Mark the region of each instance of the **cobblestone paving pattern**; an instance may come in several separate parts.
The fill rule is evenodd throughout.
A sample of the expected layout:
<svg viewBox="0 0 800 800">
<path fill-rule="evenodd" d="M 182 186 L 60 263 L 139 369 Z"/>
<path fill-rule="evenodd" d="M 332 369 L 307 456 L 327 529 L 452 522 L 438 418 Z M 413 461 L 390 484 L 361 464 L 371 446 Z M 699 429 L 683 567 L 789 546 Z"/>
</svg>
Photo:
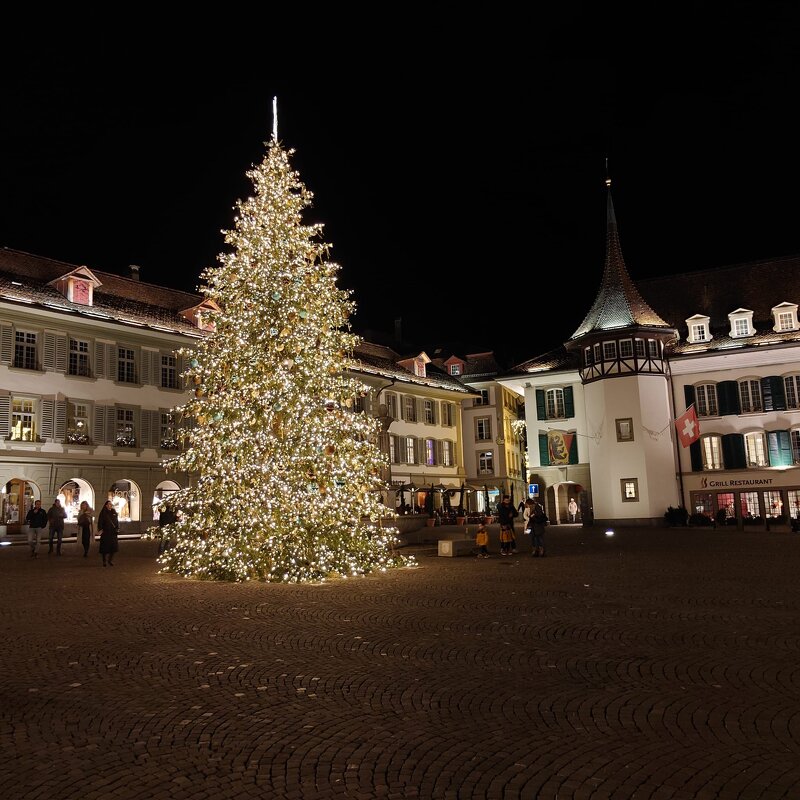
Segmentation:
<svg viewBox="0 0 800 800">
<path fill-rule="evenodd" d="M 419 567 L 319 585 L 218 584 L 158 574 L 153 541 L 123 541 L 114 567 L 102 568 L 95 548 L 86 560 L 75 543 L 64 545 L 65 556 L 29 558 L 26 546 L 0 547 L 2 638 L 0 717 L 0 796 L 6 800 L 214 800 L 350 798 L 636 800 L 798 800 L 800 796 L 800 535 L 663 529 L 620 529 L 613 538 L 575 525 L 547 529 L 549 558 L 532 559 L 528 551 L 501 559 L 494 527 L 491 559 L 438 557 L 433 546 L 414 547 Z"/>
</svg>

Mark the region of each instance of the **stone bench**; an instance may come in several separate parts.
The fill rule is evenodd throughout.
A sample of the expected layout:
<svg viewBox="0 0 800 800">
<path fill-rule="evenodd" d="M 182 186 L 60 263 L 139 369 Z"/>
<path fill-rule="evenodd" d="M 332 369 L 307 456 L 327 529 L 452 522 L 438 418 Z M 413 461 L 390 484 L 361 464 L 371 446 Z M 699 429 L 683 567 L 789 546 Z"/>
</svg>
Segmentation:
<svg viewBox="0 0 800 800">
<path fill-rule="evenodd" d="M 453 540 L 448 539 L 446 540 L 439 540 L 438 545 L 438 556 L 453 557 L 464 555 L 474 555 L 476 551 L 476 546 L 473 541 L 469 539 Z"/>
</svg>

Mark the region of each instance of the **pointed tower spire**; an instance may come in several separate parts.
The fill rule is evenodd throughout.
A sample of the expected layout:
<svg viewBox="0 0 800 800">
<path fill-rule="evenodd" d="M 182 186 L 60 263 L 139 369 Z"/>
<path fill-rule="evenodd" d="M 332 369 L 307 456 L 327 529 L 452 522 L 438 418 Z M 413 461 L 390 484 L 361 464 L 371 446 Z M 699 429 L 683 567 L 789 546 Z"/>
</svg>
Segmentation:
<svg viewBox="0 0 800 800">
<path fill-rule="evenodd" d="M 609 330 L 633 326 L 659 327 L 670 330 L 670 326 L 645 302 L 629 275 L 622 255 L 615 213 L 611 193 L 611 180 L 606 176 L 607 196 L 607 242 L 604 274 L 600 289 L 592 307 L 582 323 L 570 339 L 574 340 L 596 331 Z"/>
</svg>

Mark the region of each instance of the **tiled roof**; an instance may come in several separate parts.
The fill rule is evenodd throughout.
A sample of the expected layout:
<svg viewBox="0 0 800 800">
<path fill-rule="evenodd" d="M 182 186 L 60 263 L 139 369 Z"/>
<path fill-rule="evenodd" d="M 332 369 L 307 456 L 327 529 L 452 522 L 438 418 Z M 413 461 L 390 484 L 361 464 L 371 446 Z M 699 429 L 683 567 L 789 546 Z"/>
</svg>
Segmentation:
<svg viewBox="0 0 800 800">
<path fill-rule="evenodd" d="M 658 327 L 668 329 L 667 323 L 643 299 L 629 275 L 622 255 L 614 209 L 609 188 L 607 203 L 607 242 L 605 267 L 601 286 L 593 305 L 583 321 L 571 338 L 573 340 L 596 331 L 610 330 L 634 326 Z"/>
<path fill-rule="evenodd" d="M 730 329 L 728 314 L 741 307 L 754 311 L 753 320 L 756 329 L 770 329 L 774 323 L 770 309 L 784 301 L 800 304 L 800 255 L 744 263 L 662 277 L 643 279 L 637 282 L 640 292 L 658 309 L 662 317 L 685 337 L 687 319 L 697 314 L 710 316 L 710 326 L 714 332 Z"/>
<path fill-rule="evenodd" d="M 9 249 L 4 247 L 0 251 L 0 300 L 46 305 L 48 308 L 92 316 L 105 316 L 112 322 L 149 325 L 195 336 L 204 335 L 196 327 L 177 312 L 196 306 L 205 299 L 202 295 L 174 290 L 90 268 L 101 284 L 94 290 L 92 306 L 72 303 L 49 283 L 77 269 L 77 265 Z"/>
<path fill-rule="evenodd" d="M 427 365 L 427 377 L 421 377 L 397 364 L 398 357 L 396 353 L 389 348 L 362 341 L 354 350 L 353 368 L 368 374 L 376 374 L 384 377 L 424 386 L 429 386 L 467 393 L 469 389 L 431 363 Z"/>
<path fill-rule="evenodd" d="M 565 347 L 561 346 L 546 353 L 532 358 L 515 366 L 505 378 L 515 374 L 553 371 L 561 371 L 579 368 L 579 357 L 577 353 L 567 351 Z"/>
</svg>

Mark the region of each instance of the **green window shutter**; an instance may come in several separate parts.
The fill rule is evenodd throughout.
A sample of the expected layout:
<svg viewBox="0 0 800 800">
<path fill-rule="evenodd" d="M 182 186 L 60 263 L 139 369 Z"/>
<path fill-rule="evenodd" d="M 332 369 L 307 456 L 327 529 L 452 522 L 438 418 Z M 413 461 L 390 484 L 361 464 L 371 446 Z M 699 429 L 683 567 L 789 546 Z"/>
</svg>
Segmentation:
<svg viewBox="0 0 800 800">
<path fill-rule="evenodd" d="M 543 466 L 550 466 L 549 456 L 548 439 L 547 434 L 540 433 L 538 436 L 539 446 L 540 464 Z"/>
<path fill-rule="evenodd" d="M 565 414 L 567 418 L 573 418 L 575 415 L 574 407 L 573 386 L 566 386 L 563 391 L 564 391 Z"/>
<path fill-rule="evenodd" d="M 717 384 L 717 392 L 720 415 L 735 415 L 740 413 L 739 396 L 738 383 L 735 381 L 723 381 Z"/>
<path fill-rule="evenodd" d="M 542 420 L 546 419 L 545 396 L 545 392 L 541 389 L 536 389 L 536 399 L 537 419 Z"/>
<path fill-rule="evenodd" d="M 771 431 L 767 432 L 769 459 L 770 466 L 791 466 L 793 462 L 790 438 L 790 432 L 785 431 Z"/>
<path fill-rule="evenodd" d="M 739 434 L 728 434 L 722 436 L 722 447 L 724 466 L 727 469 L 746 468 L 747 464 L 746 459 L 746 455 L 743 435 Z"/>
<path fill-rule="evenodd" d="M 690 452 L 691 468 L 695 473 L 703 470 L 702 454 L 700 441 L 696 441 L 689 445 Z"/>
<path fill-rule="evenodd" d="M 578 455 L 578 438 L 577 431 L 573 437 L 570 447 L 568 464 L 579 464 Z"/>
<path fill-rule="evenodd" d="M 786 410 L 786 402 L 783 378 L 778 376 L 769 376 L 761 379 L 761 387 L 764 406 L 764 411 L 779 411 Z"/>
</svg>

